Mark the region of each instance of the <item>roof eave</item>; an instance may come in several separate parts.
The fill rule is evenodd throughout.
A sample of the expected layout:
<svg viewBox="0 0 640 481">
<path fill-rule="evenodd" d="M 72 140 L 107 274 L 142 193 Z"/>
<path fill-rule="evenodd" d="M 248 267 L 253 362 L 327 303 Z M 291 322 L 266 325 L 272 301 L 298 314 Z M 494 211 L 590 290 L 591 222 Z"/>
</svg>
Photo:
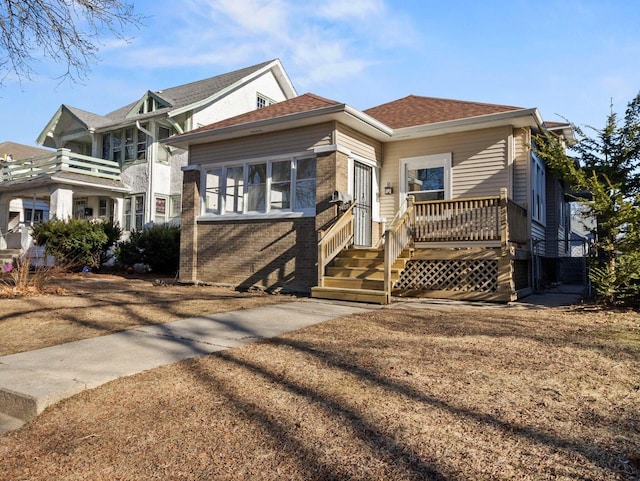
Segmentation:
<svg viewBox="0 0 640 481">
<path fill-rule="evenodd" d="M 543 123 L 542 118 L 537 108 L 530 108 L 490 114 L 427 124 L 395 129 L 390 140 L 392 141 L 405 140 L 415 138 L 428 137 L 452 133 L 509 125 L 517 127 L 525 127 L 540 128 Z"/>
<path fill-rule="evenodd" d="M 251 135 L 261 134 L 317 124 L 333 120 L 337 120 L 356 128 L 379 140 L 388 140 L 392 133 L 392 129 L 373 118 L 345 104 L 337 104 L 318 109 L 310 110 L 267 119 L 244 123 L 216 129 L 184 134 L 174 138 L 165 139 L 164 143 L 182 148 L 187 148 L 192 145 L 231 139 Z"/>
<path fill-rule="evenodd" d="M 62 103 L 56 112 L 49 121 L 36 139 L 36 143 L 39 145 L 44 145 L 44 143 L 54 129 L 56 125 L 59 121 L 65 111 L 74 118 L 88 130 L 91 128 L 68 108 Z"/>
</svg>

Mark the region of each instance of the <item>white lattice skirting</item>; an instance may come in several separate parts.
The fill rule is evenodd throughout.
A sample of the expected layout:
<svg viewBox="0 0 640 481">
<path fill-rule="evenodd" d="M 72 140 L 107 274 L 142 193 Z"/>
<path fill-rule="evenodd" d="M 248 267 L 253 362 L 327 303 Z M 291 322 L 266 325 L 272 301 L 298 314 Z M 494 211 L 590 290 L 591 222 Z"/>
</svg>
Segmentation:
<svg viewBox="0 0 640 481">
<path fill-rule="evenodd" d="M 462 260 L 416 260 L 410 261 L 394 287 L 403 290 L 446 290 L 460 292 L 496 292 L 498 288 L 498 261 L 494 259 Z"/>
</svg>

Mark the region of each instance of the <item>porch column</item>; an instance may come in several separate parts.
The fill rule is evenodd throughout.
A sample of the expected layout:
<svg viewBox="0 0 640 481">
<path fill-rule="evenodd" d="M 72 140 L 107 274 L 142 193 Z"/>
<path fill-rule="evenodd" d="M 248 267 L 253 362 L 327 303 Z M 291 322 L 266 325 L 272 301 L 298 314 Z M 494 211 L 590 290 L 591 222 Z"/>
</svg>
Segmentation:
<svg viewBox="0 0 640 481">
<path fill-rule="evenodd" d="M 73 191 L 70 189 L 56 186 L 51 189 L 50 196 L 50 218 L 54 217 L 59 220 L 65 220 L 73 217 Z"/>
<path fill-rule="evenodd" d="M 6 194 L 0 194 L 0 249 L 7 249 L 7 243 L 6 238 L 8 229 L 9 217 L 9 209 L 10 197 Z"/>
</svg>

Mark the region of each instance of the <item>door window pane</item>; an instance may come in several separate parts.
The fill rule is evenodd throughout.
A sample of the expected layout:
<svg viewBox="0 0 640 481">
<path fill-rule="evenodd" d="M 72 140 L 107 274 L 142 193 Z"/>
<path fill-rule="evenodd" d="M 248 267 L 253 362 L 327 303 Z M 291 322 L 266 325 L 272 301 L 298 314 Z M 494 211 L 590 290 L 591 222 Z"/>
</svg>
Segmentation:
<svg viewBox="0 0 640 481">
<path fill-rule="evenodd" d="M 415 196 L 417 201 L 437 200 L 441 200 L 445 198 L 445 170 L 443 165 L 438 167 L 411 169 L 407 171 L 408 187 L 408 193 Z"/>
</svg>

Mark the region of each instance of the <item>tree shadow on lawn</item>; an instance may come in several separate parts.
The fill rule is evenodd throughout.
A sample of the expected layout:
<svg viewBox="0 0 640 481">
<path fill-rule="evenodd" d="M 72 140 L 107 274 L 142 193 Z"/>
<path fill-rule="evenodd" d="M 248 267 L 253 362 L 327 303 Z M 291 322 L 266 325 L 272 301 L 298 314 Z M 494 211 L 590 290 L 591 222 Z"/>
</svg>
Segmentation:
<svg viewBox="0 0 640 481">
<path fill-rule="evenodd" d="M 574 453 L 616 476 L 620 474 L 603 455 L 608 450 L 592 440 L 573 440 L 530 426 L 505 421 L 494 415 L 469 409 L 426 394 L 410 385 L 390 379 L 374 371 L 352 362 L 346 361 L 342 354 L 328 351 L 315 344 L 281 337 L 260 341 L 278 348 L 284 347 L 314 358 L 334 370 L 356 376 L 389 392 L 397 394 L 415 403 L 445 411 L 462 420 L 468 420 L 536 445 L 542 445 L 554 452 L 560 450 Z M 276 385 L 286 392 L 305 399 L 323 411 L 325 415 L 349 426 L 359 440 L 368 445 L 374 456 L 391 466 L 401 479 L 453 479 L 457 477 L 445 463 L 435 459 L 425 459 L 413 449 L 395 440 L 391 434 L 384 434 L 384 428 L 367 420 L 365 412 L 348 406 L 343 402 L 296 382 L 284 378 L 282 374 L 250 361 L 239 359 L 234 351 L 225 351 L 214 355 L 223 361 L 261 378 L 268 384 Z M 340 467 L 313 461 L 320 458 L 320 453 L 298 441 L 293 434 L 293 420 L 278 421 L 261 406 L 260 401 L 238 396 L 212 373 L 197 362 L 188 364 L 188 368 L 204 384 L 219 393 L 223 393 L 229 402 L 245 414 L 247 421 L 257 422 L 273 438 L 274 448 L 286 447 L 289 454 L 295 457 L 309 479 L 347 479 L 340 476 Z M 556 474 L 562 474 L 562 467 L 558 466 Z"/>
<path fill-rule="evenodd" d="M 462 310 L 438 311 L 434 310 L 415 312 L 401 311 L 402 317 L 377 321 L 377 324 L 387 329 L 419 336 L 441 336 L 454 338 L 461 337 L 487 336 L 494 338 L 518 338 L 537 342 L 556 347 L 571 345 L 584 350 L 592 350 L 615 360 L 626 359 L 638 359 L 640 355 L 640 341 L 634 345 L 616 343 L 602 335 L 601 331 L 605 326 L 592 327 L 587 333 L 585 326 L 576 326 L 558 319 L 556 314 L 564 311 L 542 311 L 539 317 L 527 320 L 519 320 L 517 312 L 507 310 L 477 311 L 466 309 Z M 539 323 L 544 323 L 546 328 L 553 323 L 553 329 L 537 329 Z M 582 313 L 567 313 L 568 316 L 581 317 Z"/>
</svg>

